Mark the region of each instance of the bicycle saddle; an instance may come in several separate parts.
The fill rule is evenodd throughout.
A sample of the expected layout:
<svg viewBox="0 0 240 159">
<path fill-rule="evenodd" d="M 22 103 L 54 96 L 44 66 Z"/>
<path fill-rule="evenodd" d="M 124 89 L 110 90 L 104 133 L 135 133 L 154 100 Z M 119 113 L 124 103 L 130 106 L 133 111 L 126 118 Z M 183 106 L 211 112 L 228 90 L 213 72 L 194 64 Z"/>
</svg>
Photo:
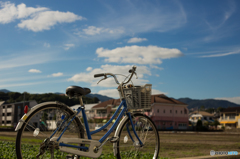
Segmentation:
<svg viewBox="0 0 240 159">
<path fill-rule="evenodd" d="M 66 90 L 66 92 L 67 96 L 72 97 L 77 96 L 81 96 L 86 95 L 92 92 L 91 91 L 89 88 L 84 88 L 77 86 L 69 86 Z"/>
</svg>

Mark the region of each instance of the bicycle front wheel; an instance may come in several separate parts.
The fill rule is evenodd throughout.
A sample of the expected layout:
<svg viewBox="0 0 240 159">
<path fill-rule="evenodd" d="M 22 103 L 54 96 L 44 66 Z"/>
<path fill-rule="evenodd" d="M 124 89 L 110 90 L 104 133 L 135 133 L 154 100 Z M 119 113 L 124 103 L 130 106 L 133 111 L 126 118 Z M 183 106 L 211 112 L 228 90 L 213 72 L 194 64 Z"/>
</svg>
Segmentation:
<svg viewBox="0 0 240 159">
<path fill-rule="evenodd" d="M 132 126 L 130 119 L 127 119 L 121 128 L 120 127 L 119 139 L 117 143 L 117 158 L 120 159 L 126 159 L 151 158 L 155 159 L 158 157 L 160 146 L 160 139 L 155 125 L 150 118 L 145 115 L 141 114 L 133 114 L 132 117 L 132 121 L 137 134 L 143 144 L 142 147 L 140 144 L 133 131 Z"/>
<path fill-rule="evenodd" d="M 27 118 L 22 126 L 18 131 L 16 141 L 16 153 L 18 159 L 25 159 L 40 158 L 44 159 L 63 158 L 80 158 L 74 155 L 59 151 L 58 146 L 54 142 L 50 141 L 50 137 L 58 137 L 62 132 L 66 126 L 68 122 L 64 122 L 65 120 L 67 121 L 71 118 L 74 113 L 69 107 L 63 104 L 47 104 L 38 108 L 31 113 Z M 84 138 L 84 130 L 80 121 L 77 117 L 71 122 L 68 128 L 63 135 L 62 138 Z M 53 132 L 58 128 L 59 128 L 57 132 L 52 136 Z"/>
</svg>

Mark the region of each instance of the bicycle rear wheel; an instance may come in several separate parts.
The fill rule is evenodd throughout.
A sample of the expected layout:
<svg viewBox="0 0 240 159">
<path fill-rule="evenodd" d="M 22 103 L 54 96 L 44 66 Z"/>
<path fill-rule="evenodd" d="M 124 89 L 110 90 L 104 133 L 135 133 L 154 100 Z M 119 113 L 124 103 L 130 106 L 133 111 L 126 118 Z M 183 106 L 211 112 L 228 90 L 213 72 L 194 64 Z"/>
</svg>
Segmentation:
<svg viewBox="0 0 240 159">
<path fill-rule="evenodd" d="M 151 158 L 155 159 L 158 157 L 160 146 L 160 139 L 155 125 L 150 118 L 142 114 L 133 114 L 132 117 L 133 124 L 137 134 L 144 146 L 140 146 L 138 140 L 134 134 L 130 120 L 131 119 L 127 119 L 125 123 L 123 125 L 120 130 L 119 137 L 119 139 L 117 143 L 117 158 L 120 159 L 124 159 L 147 158 Z"/>
<path fill-rule="evenodd" d="M 63 104 L 48 104 L 38 108 L 31 113 L 27 118 L 22 126 L 18 131 L 16 141 L 16 153 L 18 159 L 24 159 L 37 158 L 40 151 L 44 151 L 42 155 L 39 156 L 39 158 L 47 159 L 58 158 L 79 158 L 79 157 L 59 151 L 58 147 L 59 146 L 50 141 L 50 137 L 57 127 L 59 127 L 59 131 L 52 137 L 58 137 L 61 133 L 67 124 L 67 122 L 62 124 L 64 120 L 70 118 L 75 113 L 67 106 Z M 75 138 L 84 138 L 84 130 L 80 120 L 76 117 L 69 126 L 65 132 L 62 137 Z"/>
</svg>

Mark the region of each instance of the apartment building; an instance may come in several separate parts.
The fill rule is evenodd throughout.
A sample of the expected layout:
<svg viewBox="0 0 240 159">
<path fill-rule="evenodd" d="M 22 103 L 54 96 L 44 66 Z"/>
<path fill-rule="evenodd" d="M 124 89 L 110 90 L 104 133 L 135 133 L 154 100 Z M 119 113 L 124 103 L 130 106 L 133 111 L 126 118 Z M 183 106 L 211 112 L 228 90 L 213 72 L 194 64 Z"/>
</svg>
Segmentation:
<svg viewBox="0 0 240 159">
<path fill-rule="evenodd" d="M 18 122 L 24 114 L 24 107 L 27 105 L 31 108 L 37 104 L 38 103 L 34 100 L 32 101 L 18 102 L 14 103 L 4 104 L 0 105 L 0 125 L 3 126 L 10 126 L 14 127 L 16 126 Z M 38 122 L 38 119 L 33 118 L 32 121 L 34 122 Z"/>
<path fill-rule="evenodd" d="M 221 112 L 219 120 L 220 124 L 221 124 L 226 127 L 236 128 L 240 128 L 240 107 L 230 107 L 226 109 Z"/>
</svg>

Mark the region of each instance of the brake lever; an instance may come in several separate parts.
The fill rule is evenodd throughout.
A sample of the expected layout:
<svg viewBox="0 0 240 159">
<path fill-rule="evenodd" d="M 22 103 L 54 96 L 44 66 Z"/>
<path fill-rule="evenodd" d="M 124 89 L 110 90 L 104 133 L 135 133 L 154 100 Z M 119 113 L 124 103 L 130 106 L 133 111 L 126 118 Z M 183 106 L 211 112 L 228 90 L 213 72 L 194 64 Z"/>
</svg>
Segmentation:
<svg viewBox="0 0 240 159">
<path fill-rule="evenodd" d="M 99 80 L 97 84 L 98 84 L 102 81 L 108 78 L 107 77 L 105 74 L 105 77 L 103 79 Z"/>
<path fill-rule="evenodd" d="M 137 73 L 135 71 L 134 73 L 136 77 L 137 80 L 138 78 Z"/>
</svg>

